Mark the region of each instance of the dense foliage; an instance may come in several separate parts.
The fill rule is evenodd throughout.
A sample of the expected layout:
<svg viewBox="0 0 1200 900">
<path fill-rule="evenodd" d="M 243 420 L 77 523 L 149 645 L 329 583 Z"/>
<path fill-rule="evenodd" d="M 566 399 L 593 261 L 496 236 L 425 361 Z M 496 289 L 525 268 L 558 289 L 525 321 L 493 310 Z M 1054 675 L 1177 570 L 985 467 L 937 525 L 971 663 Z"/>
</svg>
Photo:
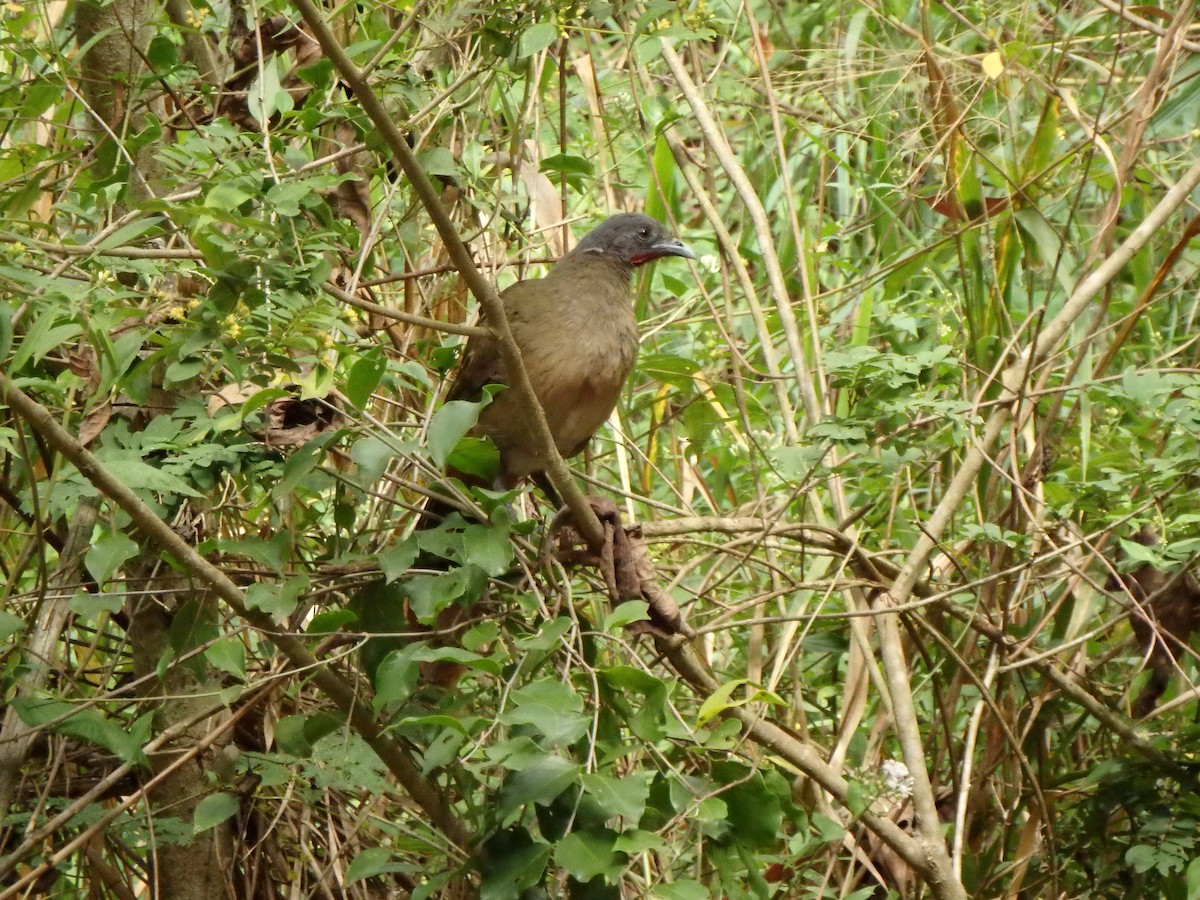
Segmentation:
<svg viewBox="0 0 1200 900">
<path fill-rule="evenodd" d="M 1143 563 L 1178 572 L 1200 552 L 1195 205 L 1197 58 L 1189 11 L 1108 4 L 778 2 L 403 2 L 327 7 L 319 14 L 432 180 L 448 220 L 499 287 L 537 272 L 610 210 L 637 209 L 668 222 L 702 258 L 659 265 L 639 282 L 642 355 L 615 417 L 575 467 L 645 535 L 657 585 L 679 603 L 716 686 L 678 671 L 667 640 L 645 633 L 641 604 L 612 605 L 601 570 L 557 556 L 539 492 L 459 491 L 486 516 L 418 530 L 416 510 L 450 458 L 462 469 L 486 465 L 493 450 L 466 435 L 478 406 L 437 404 L 475 311 L 464 279 L 379 122 L 305 16 L 305 3 L 73 2 L 6 4 L 1 28 L 0 354 L 7 407 L 0 425 L 0 677 L 7 708 L 0 745 L 0 891 L 120 897 L 154 883 L 162 896 L 257 896 L 710 897 L 1200 897 L 1195 706 L 1187 651 L 1157 711 L 1138 723 L 1129 712 L 1147 677 L 1114 567 Z M 95 472 L 105 471 L 237 586 L 241 601 L 151 531 Z M 916 850 L 946 842 L 927 869 L 905 860 L 878 821 L 898 822 Z M 777 723 L 801 751 L 746 729 L 755 716 Z M 53 435 L 48 420 L 91 451 L 94 466 Z M 1145 526 L 1162 536 L 1151 548 L 1128 539 Z M 50 414 L 18 407 L 17 388 Z"/>
</svg>

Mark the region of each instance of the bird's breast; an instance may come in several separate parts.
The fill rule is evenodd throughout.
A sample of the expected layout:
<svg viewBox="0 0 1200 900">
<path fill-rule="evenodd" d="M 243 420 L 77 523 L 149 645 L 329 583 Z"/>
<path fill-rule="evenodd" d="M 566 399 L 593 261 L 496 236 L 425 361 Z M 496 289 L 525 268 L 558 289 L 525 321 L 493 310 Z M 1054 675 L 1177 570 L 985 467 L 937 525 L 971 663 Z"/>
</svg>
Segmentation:
<svg viewBox="0 0 1200 900">
<path fill-rule="evenodd" d="M 563 327 L 552 344 L 544 345 L 541 353 L 524 355 L 530 376 L 560 452 L 568 456 L 581 452 L 591 435 L 604 424 L 614 409 L 636 360 L 638 345 L 636 321 L 631 307 L 627 303 L 600 316 L 564 316 Z"/>
</svg>

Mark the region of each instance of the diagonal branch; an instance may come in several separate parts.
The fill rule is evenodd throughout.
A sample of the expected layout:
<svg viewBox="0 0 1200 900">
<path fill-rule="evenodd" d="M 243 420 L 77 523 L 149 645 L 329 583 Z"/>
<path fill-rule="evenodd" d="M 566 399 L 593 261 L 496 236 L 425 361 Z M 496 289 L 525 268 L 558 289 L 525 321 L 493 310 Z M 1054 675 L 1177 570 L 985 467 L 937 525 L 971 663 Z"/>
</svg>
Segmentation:
<svg viewBox="0 0 1200 900">
<path fill-rule="evenodd" d="M 385 735 L 371 711 L 370 697 L 325 666 L 302 641 L 277 629 L 269 615 L 246 607 L 244 594 L 224 572 L 204 558 L 128 487 L 103 466 L 81 443 L 55 420 L 50 411 L 19 389 L 6 374 L 0 372 L 0 395 L 16 414 L 27 421 L 56 451 L 69 460 L 97 489 L 126 512 L 143 535 L 174 558 L 217 595 L 240 617 L 265 634 L 299 671 L 308 672 L 315 686 L 345 714 L 351 726 L 372 748 L 431 821 L 452 842 L 465 850 L 471 842 L 470 834 L 455 815 L 448 800 L 432 782 L 426 780 L 409 750 Z"/>
<path fill-rule="evenodd" d="M 1096 296 L 1167 221 L 1200 182 L 1200 161 L 1191 167 L 1117 249 L 1079 283 L 1058 314 L 1048 322 L 1036 339 L 1000 375 L 1001 405 L 994 408 L 973 446 L 969 448 L 961 466 L 929 519 L 920 525 L 920 536 L 883 601 L 888 607 L 906 604 L 941 536 L 965 498 L 1003 430 L 1024 397 L 1024 387 L 1031 373 L 1052 355 L 1076 319 L 1082 315 Z M 899 617 L 893 613 L 879 619 L 883 660 L 895 712 L 896 727 L 906 764 L 914 777 L 914 800 L 918 821 L 926 842 L 945 848 L 924 762 L 924 751 L 900 635 Z"/>
<path fill-rule="evenodd" d="M 487 324 L 497 336 L 502 358 L 511 383 L 508 389 L 518 396 L 530 430 L 536 437 L 541 455 L 548 461 L 547 476 L 571 511 L 580 530 L 594 550 L 604 542 L 603 528 L 557 450 L 543 412 L 531 385 L 518 347 L 512 334 L 504 308 L 493 285 L 482 276 L 444 209 L 433 185 L 420 166 L 404 135 L 388 113 L 363 74 L 355 65 L 332 32 L 320 11 L 311 0 L 294 0 L 294 4 L 326 54 L 390 149 L 438 231 L 452 261 L 470 290 L 482 307 Z"/>
</svg>

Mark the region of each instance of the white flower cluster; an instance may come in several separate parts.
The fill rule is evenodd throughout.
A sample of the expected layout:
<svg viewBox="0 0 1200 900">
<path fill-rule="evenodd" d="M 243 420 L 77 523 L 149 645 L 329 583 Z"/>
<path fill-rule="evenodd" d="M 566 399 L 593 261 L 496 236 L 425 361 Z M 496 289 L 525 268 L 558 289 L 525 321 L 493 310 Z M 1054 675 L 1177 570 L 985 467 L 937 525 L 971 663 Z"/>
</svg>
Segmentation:
<svg viewBox="0 0 1200 900">
<path fill-rule="evenodd" d="M 911 796 L 913 788 L 913 779 L 907 767 L 903 762 L 896 760 L 884 760 L 880 766 L 880 773 L 888 790 L 905 797 Z"/>
</svg>

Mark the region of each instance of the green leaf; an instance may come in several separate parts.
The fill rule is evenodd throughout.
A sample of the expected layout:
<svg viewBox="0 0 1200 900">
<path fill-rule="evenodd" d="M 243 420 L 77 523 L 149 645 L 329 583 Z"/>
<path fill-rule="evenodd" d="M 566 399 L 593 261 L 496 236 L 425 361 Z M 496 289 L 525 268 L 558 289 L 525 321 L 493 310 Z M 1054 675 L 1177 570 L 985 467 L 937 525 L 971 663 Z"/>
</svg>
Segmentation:
<svg viewBox="0 0 1200 900">
<path fill-rule="evenodd" d="M 556 844 L 554 855 L 555 862 L 564 868 L 576 879 L 583 882 L 602 877 L 609 883 L 616 883 L 625 867 L 626 855 L 615 850 L 616 833 L 608 829 L 596 829 L 585 831 L 576 831 L 569 834 Z"/>
<path fill-rule="evenodd" d="M 303 727 L 305 736 L 314 746 L 323 739 L 341 730 L 344 724 L 343 720 L 337 716 L 327 712 L 318 712 L 304 718 Z"/>
<path fill-rule="evenodd" d="M 0 363 L 6 359 L 11 348 L 14 334 L 12 321 L 13 309 L 6 302 L 0 305 Z"/>
<path fill-rule="evenodd" d="M 460 567 L 447 572 L 434 575 L 416 575 L 407 581 L 411 611 L 418 621 L 424 624 L 432 624 L 439 613 L 460 598 L 477 591 L 482 587 L 479 572 L 468 567 Z"/>
<path fill-rule="evenodd" d="M 697 724 L 702 725 L 723 711 L 732 707 L 743 705 L 747 700 L 736 701 L 731 699 L 732 695 L 737 688 L 745 684 L 749 684 L 748 679 L 736 679 L 723 684 L 705 699 L 701 706 L 697 716 Z"/>
<path fill-rule="evenodd" d="M 431 717 L 406 717 L 399 727 L 413 727 L 425 731 L 437 731 L 422 753 L 422 776 L 429 776 L 438 768 L 460 765 L 459 752 L 465 742 L 468 733 L 467 724 L 459 722 L 451 716 Z M 482 727 L 483 721 L 475 716 L 473 722 L 478 723 L 477 727 Z M 448 719 L 454 724 L 445 724 Z"/>
<path fill-rule="evenodd" d="M 14 120 L 27 121 L 41 117 L 54 103 L 63 101 L 63 84 L 57 79 L 38 77 L 24 84 L 20 95 L 21 99 L 21 105 L 14 115 Z"/>
<path fill-rule="evenodd" d="M 381 551 L 374 556 L 384 575 L 385 581 L 390 583 L 411 569 L 417 558 L 419 550 L 416 540 L 410 537 Z"/>
<path fill-rule="evenodd" d="M 345 884 L 387 873 L 404 871 L 408 868 L 404 863 L 393 860 L 391 851 L 383 847 L 368 847 L 355 856 L 346 870 L 345 877 Z"/>
<path fill-rule="evenodd" d="M 553 22 L 541 22 L 531 26 L 522 33 L 519 43 L 518 57 L 523 58 L 533 55 L 546 49 L 558 38 L 558 28 Z"/>
<path fill-rule="evenodd" d="M 97 584 L 103 586 L 123 564 L 138 553 L 139 547 L 132 539 L 119 532 L 110 532 L 92 544 L 85 556 L 85 567 Z"/>
<path fill-rule="evenodd" d="M 346 609 L 330 609 L 316 614 L 309 623 L 306 629 L 307 634 L 331 634 L 339 631 L 342 627 L 355 624 L 358 618 L 354 612 Z"/>
<path fill-rule="evenodd" d="M 269 188 L 266 194 L 266 202 L 280 215 L 286 217 L 299 216 L 305 206 L 309 204 L 316 193 L 315 185 L 310 181 L 296 183 L 276 183 Z M 353 176 L 347 176 L 348 181 Z"/>
<path fill-rule="evenodd" d="M 267 388 L 255 392 L 242 403 L 239 410 L 243 417 L 277 400 L 291 396 L 290 392 L 281 388 Z"/>
<path fill-rule="evenodd" d="M 436 874 L 414 888 L 411 894 L 410 900 L 439 900 L 444 897 L 447 886 L 458 874 L 453 871 Z M 540 869 L 535 879 L 540 878 Z M 484 888 L 487 883 L 485 875 Z"/>
<path fill-rule="evenodd" d="M 380 478 L 390 462 L 396 455 L 398 449 L 375 435 L 367 435 L 355 441 L 351 449 L 351 458 L 359 469 L 354 475 L 355 483 L 364 488 L 370 488 Z"/>
<path fill-rule="evenodd" d="M 500 664 L 492 659 L 459 647 L 448 646 L 444 647 L 426 646 L 418 649 L 414 658 L 420 662 L 452 662 L 458 665 L 478 670 L 497 676 L 501 675 L 502 671 Z"/>
<path fill-rule="evenodd" d="M 74 594 L 68 604 L 70 610 L 87 621 L 94 622 L 103 612 L 111 615 L 116 613 L 123 607 L 126 596 L 123 583 L 119 582 L 112 590 L 102 591 L 98 593 L 91 593 L 81 589 Z"/>
<path fill-rule="evenodd" d="M 268 539 L 253 537 L 235 540 L 219 540 L 215 542 L 216 548 L 224 554 L 243 556 L 258 563 L 268 566 L 277 573 L 283 575 L 292 553 L 292 539 L 289 533 L 281 531 Z"/>
<path fill-rule="evenodd" d="M 49 351 L 59 348 L 82 331 L 82 326 L 73 322 L 59 325 L 55 324 L 61 314 L 57 309 L 51 308 L 38 317 L 30 327 L 15 352 L 7 371 L 14 372 L 19 370 L 27 363 L 37 364 Z"/>
<path fill-rule="evenodd" d="M 139 237 L 152 231 L 159 231 L 162 221 L 159 217 L 151 217 L 132 222 L 122 227 L 107 237 L 97 245 L 97 249 L 102 252 L 113 248 L 125 246 Z"/>
<path fill-rule="evenodd" d="M 656 885 L 651 896 L 657 900 L 710 900 L 711 894 L 705 886 L 689 879 L 675 879 L 672 883 Z"/>
<path fill-rule="evenodd" d="M 479 525 L 470 525 L 463 530 L 464 552 L 464 561 L 479 567 L 490 576 L 500 576 L 507 572 L 513 560 L 513 548 L 509 538 L 510 527 L 506 520 L 489 526 Z"/>
<path fill-rule="evenodd" d="M 0 641 L 6 641 L 23 630 L 25 626 L 24 620 L 4 610 L 0 610 Z"/>
<path fill-rule="evenodd" d="M 655 379 L 683 390 L 694 390 L 695 375 L 701 371 L 701 367 L 695 360 L 685 357 L 662 354 L 648 354 L 643 358 L 639 358 L 638 369 Z"/>
<path fill-rule="evenodd" d="M 206 796 L 198 805 L 195 811 L 193 822 L 193 829 L 195 834 L 200 834 L 220 824 L 235 815 L 239 809 L 239 801 L 235 795 L 223 791 Z"/>
<path fill-rule="evenodd" d="M 619 605 L 605 617 L 602 627 L 603 632 L 607 634 L 614 634 L 626 626 L 635 622 L 650 620 L 648 603 L 644 601 L 627 601 Z"/>
<path fill-rule="evenodd" d="M 542 159 L 539 169 L 543 172 L 560 172 L 568 174 L 583 175 L 589 176 L 593 174 L 594 168 L 591 162 L 583 157 L 560 153 Z"/>
<path fill-rule="evenodd" d="M 381 347 L 375 347 L 355 361 L 349 372 L 343 391 L 351 403 L 357 408 L 361 410 L 367 407 L 387 368 L 387 361 Z"/>
<path fill-rule="evenodd" d="M 334 386 L 336 373 L 335 368 L 320 362 L 306 374 L 295 381 L 300 388 L 300 400 L 322 399 L 326 398 Z"/>
<path fill-rule="evenodd" d="M 272 56 L 260 62 L 257 76 L 250 86 L 247 96 L 247 106 L 250 113 L 260 125 L 264 125 L 279 110 L 290 111 L 292 107 L 291 95 L 281 86 L 279 71 L 279 61 L 277 56 Z"/>
<path fill-rule="evenodd" d="M 490 402 L 490 396 L 485 395 L 485 399 L 475 402 L 457 400 L 444 403 L 431 417 L 428 432 L 428 443 L 430 455 L 437 466 L 444 468 L 451 453 L 458 443 L 477 422 L 481 412 Z"/>
<path fill-rule="evenodd" d="M 480 717 L 472 717 L 466 721 L 449 715 L 427 715 L 423 716 L 406 716 L 397 723 L 403 726 L 411 725 L 455 731 L 461 735 L 469 735 L 475 728 L 490 724 L 490 720 L 486 720 Z"/>
<path fill-rule="evenodd" d="M 193 598 L 184 601 L 172 618 L 169 626 L 170 644 L 176 654 L 183 654 L 215 640 L 219 634 L 219 630 L 215 607 L 198 599 Z M 164 667 L 169 661 L 169 657 L 163 656 L 161 663 Z"/>
<path fill-rule="evenodd" d="M 234 211 L 251 198 L 258 196 L 260 185 L 258 181 L 247 176 L 242 176 L 237 178 L 219 181 L 212 186 L 205 198 L 204 202 L 205 206 L 228 212 Z"/>
<path fill-rule="evenodd" d="M 246 591 L 246 606 L 251 609 L 256 609 L 269 614 L 278 625 L 296 610 L 300 596 L 310 588 L 310 579 L 302 574 L 288 579 L 281 583 L 271 582 L 260 582 L 250 585 Z"/>
<path fill-rule="evenodd" d="M 203 359 L 192 357 L 179 360 L 170 364 L 164 373 L 164 385 L 175 385 L 184 384 L 195 378 L 204 370 L 205 364 Z"/>
<path fill-rule="evenodd" d="M 1189 863 L 1186 870 L 1187 900 L 1200 900 L 1200 857 L 1197 857 Z"/>
<path fill-rule="evenodd" d="M 444 147 L 433 147 L 421 153 L 418 158 L 421 168 L 428 174 L 436 177 L 455 178 L 461 175 L 460 168 L 451 151 Z"/>
<path fill-rule="evenodd" d="M 217 669 L 241 679 L 245 677 L 246 669 L 246 648 L 242 641 L 236 638 L 231 637 L 220 639 L 205 650 L 205 659 Z"/>
<path fill-rule="evenodd" d="M 1030 239 L 1030 244 L 1036 244 L 1044 260 L 1057 262 L 1054 271 L 1059 285 L 1065 295 L 1069 295 L 1073 289 L 1073 278 L 1080 264 L 1075 255 L 1070 242 L 1064 243 L 1060 234 L 1047 220 L 1032 209 L 1021 209 L 1016 211 L 1014 217 L 1021 229 Z"/>
<path fill-rule="evenodd" d="M 274 744 L 284 753 L 302 758 L 309 756 L 312 751 L 312 742 L 305 733 L 306 716 L 297 714 L 283 717 L 276 723 L 274 731 Z"/>
<path fill-rule="evenodd" d="M 748 703 L 764 701 L 773 703 L 777 705 L 786 706 L 785 701 L 777 695 L 762 688 L 745 679 L 736 679 L 724 684 L 706 698 L 697 715 L 697 725 L 703 725 L 717 715 L 727 709 L 744 705 Z M 732 699 L 732 695 L 741 685 L 751 685 L 755 690 L 748 691 L 746 696 L 739 700 Z"/>
<path fill-rule="evenodd" d="M 1125 861 L 1133 867 L 1134 871 L 1140 874 L 1147 872 L 1154 868 L 1160 860 L 1161 854 L 1155 847 L 1147 845 L 1135 845 L 1128 850 L 1125 855 Z"/>
<path fill-rule="evenodd" d="M 115 721 L 109 719 L 94 709 L 77 709 L 74 704 L 46 698 L 15 698 L 10 702 L 24 723 L 32 727 L 47 727 L 55 733 L 77 738 L 108 750 L 120 758 L 123 762 L 133 765 L 146 765 L 146 759 L 141 748 L 144 741 L 140 733 L 143 729 L 135 722 L 135 727 L 127 731 Z"/>
<path fill-rule="evenodd" d="M 499 469 L 499 453 L 495 445 L 490 439 L 468 436 L 461 438 L 450 453 L 446 461 L 446 465 L 461 472 L 478 477 L 486 483 L 494 483 Z"/>
<path fill-rule="evenodd" d="M 643 211 L 646 215 L 661 221 L 667 218 L 668 206 L 677 213 L 679 212 L 676 201 L 677 189 L 677 165 L 667 137 L 662 132 L 668 120 L 658 122 L 655 129 L 656 135 L 652 171 L 647 173 L 646 201 Z"/>
<path fill-rule="evenodd" d="M 535 886 L 542 880 L 551 849 L 548 845 L 532 842 L 525 846 L 516 848 L 490 859 L 480 887 L 480 900 L 513 900 L 522 896 L 525 891 Z"/>
<path fill-rule="evenodd" d="M 170 472 L 137 459 L 125 458 L 108 458 L 108 454 L 98 450 L 97 455 L 115 478 L 140 494 L 147 493 L 155 494 L 159 493 L 195 497 L 203 495 L 182 478 Z"/>
<path fill-rule="evenodd" d="M 524 735 L 503 740 L 489 748 L 483 750 L 485 757 L 494 764 L 509 771 L 522 771 L 538 764 L 547 757 L 547 753 L 528 737 Z"/>
<path fill-rule="evenodd" d="M 502 723 L 510 725 L 530 725 L 542 733 L 548 746 L 557 746 L 574 742 L 585 734 L 591 722 L 591 717 L 583 712 L 583 698 L 568 685 L 556 680 L 546 679 L 531 683 L 514 692 L 511 697 L 511 707 L 498 717 Z"/>
<path fill-rule="evenodd" d="M 620 833 L 614 845 L 616 850 L 632 855 L 649 850 L 662 851 L 667 845 L 665 839 L 659 834 L 639 829 L 631 829 Z"/>
<path fill-rule="evenodd" d="M 629 721 L 629 727 L 636 737 L 644 741 L 656 742 L 666 736 L 668 724 L 673 721 L 669 708 L 669 690 L 664 682 L 649 673 L 626 666 L 618 666 L 598 671 L 603 683 L 617 689 L 633 691 L 643 696 L 639 702 L 631 704 L 633 711 Z"/>
<path fill-rule="evenodd" d="M 146 59 L 149 67 L 157 72 L 166 72 L 174 68 L 178 63 L 178 54 L 176 46 L 171 40 L 160 34 L 151 40 L 146 51 Z"/>
<path fill-rule="evenodd" d="M 407 700 L 416 688 L 420 674 L 420 665 L 415 653 L 422 647 L 420 643 L 414 643 L 388 653 L 375 669 L 374 678 L 375 690 L 374 707 L 377 712 L 383 710 L 390 704 L 398 704 Z"/>
<path fill-rule="evenodd" d="M 845 830 L 839 822 L 821 813 L 813 813 L 811 821 L 816 830 L 821 841 L 829 843 L 842 840 Z"/>
<path fill-rule="evenodd" d="M 712 777 L 717 783 L 727 787 L 719 795 L 726 808 L 725 819 L 728 824 L 730 838 L 741 846 L 753 849 L 768 849 L 778 842 L 782 824 L 782 808 L 780 798 L 759 772 L 751 771 L 743 763 L 724 761 L 713 764 Z"/>
<path fill-rule="evenodd" d="M 644 812 L 653 774 L 647 771 L 629 773 L 621 777 L 610 776 L 598 773 L 586 773 L 581 778 L 582 784 L 586 792 L 593 797 L 608 816 L 619 816 L 630 822 L 637 823 Z"/>
<path fill-rule="evenodd" d="M 477 651 L 482 647 L 499 639 L 502 633 L 498 624 L 491 620 L 485 620 L 475 625 L 463 634 L 460 642 L 466 650 Z"/>
<path fill-rule="evenodd" d="M 512 775 L 501 789 L 498 797 L 497 810 L 499 817 L 503 818 L 530 803 L 545 805 L 550 803 L 578 780 L 581 768 L 576 764 L 557 756 L 548 756 L 535 764 Z"/>
<path fill-rule="evenodd" d="M 861 782 L 852 780 L 848 784 L 846 805 L 853 816 L 858 817 L 870 807 L 870 799 L 864 786 Z"/>
<path fill-rule="evenodd" d="M 563 636 L 571 630 L 574 624 L 572 620 L 565 616 L 543 622 L 536 634 L 517 638 L 515 642 L 519 650 L 540 650 L 545 651 L 555 649 L 561 644 Z"/>
</svg>

